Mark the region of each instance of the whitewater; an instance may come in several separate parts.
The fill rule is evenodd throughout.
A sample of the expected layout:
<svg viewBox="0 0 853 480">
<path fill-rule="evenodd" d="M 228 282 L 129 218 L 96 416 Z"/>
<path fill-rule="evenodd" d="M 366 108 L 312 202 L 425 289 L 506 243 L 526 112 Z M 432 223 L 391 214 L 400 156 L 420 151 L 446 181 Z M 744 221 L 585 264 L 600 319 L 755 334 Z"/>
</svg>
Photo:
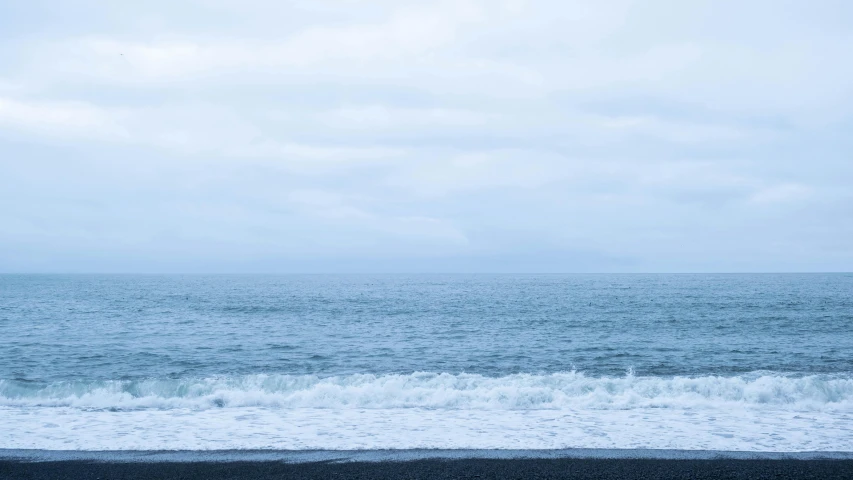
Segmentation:
<svg viewBox="0 0 853 480">
<path fill-rule="evenodd" d="M 368 409 L 411 408 L 454 410 L 620 410 L 638 408 L 682 409 L 764 407 L 775 407 L 797 411 L 828 412 L 853 412 L 853 378 L 823 375 L 798 377 L 758 373 L 735 377 L 637 377 L 631 373 L 621 377 L 588 377 L 582 373 L 574 372 L 543 375 L 519 374 L 496 378 L 473 374 L 438 374 L 421 372 L 408 375 L 378 375 L 365 374 L 330 377 L 257 374 L 240 377 L 132 381 L 60 382 L 36 388 L 23 382 L 0 380 L 0 407 L 69 407 L 88 410 L 111 410 L 178 409 L 204 410 L 239 407 L 345 409 L 357 408 Z"/>
<path fill-rule="evenodd" d="M 818 376 L 790 377 L 757 373 L 741 377 L 678 377 L 666 379 L 651 377 L 592 378 L 576 372 L 545 375 L 522 374 L 496 378 L 482 376 L 420 373 L 408 375 L 355 375 L 336 377 L 273 375 L 185 380 L 112 381 L 91 383 L 69 382 L 35 388 L 16 382 L 0 381 L 0 429 L 5 432 L 4 448 L 95 450 L 320 449 L 458 448 L 463 449 L 670 448 L 702 450 L 796 451 L 845 451 L 853 449 L 853 379 Z"/>
<path fill-rule="evenodd" d="M 485 449 L 518 450 L 559 449 L 645 449 L 756 452 L 853 452 L 853 334 L 853 275 L 667 276 L 604 276 L 265 276 L 0 276 L 0 448 L 78 451 Z"/>
</svg>

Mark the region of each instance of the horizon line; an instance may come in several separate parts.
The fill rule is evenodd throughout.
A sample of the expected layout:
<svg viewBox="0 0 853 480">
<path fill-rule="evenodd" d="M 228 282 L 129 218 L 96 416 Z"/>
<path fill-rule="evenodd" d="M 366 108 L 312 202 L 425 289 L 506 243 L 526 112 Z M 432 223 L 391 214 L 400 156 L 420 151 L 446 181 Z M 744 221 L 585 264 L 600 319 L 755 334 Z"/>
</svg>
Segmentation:
<svg viewBox="0 0 853 480">
<path fill-rule="evenodd" d="M 115 272 L 105 271 L 97 271 L 85 272 L 81 271 L 63 272 L 59 271 L 55 272 L 37 271 L 32 272 L 14 271 L 0 271 L 0 275 L 168 275 L 207 276 L 211 275 L 228 276 L 261 276 L 306 275 L 761 275 L 784 274 L 853 274 L 853 271 L 653 271 L 631 272 L 608 271 L 596 272 L 573 271 L 558 272 L 468 271 L 360 271 L 347 271 L 335 272 L 331 271 L 309 272 L 181 272 L 174 271 L 150 272 L 119 271 Z"/>
</svg>

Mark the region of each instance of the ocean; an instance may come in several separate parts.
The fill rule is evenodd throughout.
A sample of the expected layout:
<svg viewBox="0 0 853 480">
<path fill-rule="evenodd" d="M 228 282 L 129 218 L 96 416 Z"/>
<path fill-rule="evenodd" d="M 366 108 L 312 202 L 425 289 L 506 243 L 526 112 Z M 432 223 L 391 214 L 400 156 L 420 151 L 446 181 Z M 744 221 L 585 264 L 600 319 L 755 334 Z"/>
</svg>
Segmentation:
<svg viewBox="0 0 853 480">
<path fill-rule="evenodd" d="M 599 275 L 146 275 L 0 275 L 0 449 L 101 450 L 218 450 L 235 449 L 316 450 L 445 449 L 650 449 L 764 452 L 853 452 L 853 274 L 603 274 Z"/>
</svg>

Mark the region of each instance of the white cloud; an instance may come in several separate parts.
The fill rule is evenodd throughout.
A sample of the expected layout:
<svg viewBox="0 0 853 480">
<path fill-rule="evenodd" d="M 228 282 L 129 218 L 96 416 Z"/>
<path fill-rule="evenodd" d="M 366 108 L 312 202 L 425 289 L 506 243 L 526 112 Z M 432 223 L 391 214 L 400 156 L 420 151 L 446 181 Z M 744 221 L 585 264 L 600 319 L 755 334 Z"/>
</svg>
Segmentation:
<svg viewBox="0 0 853 480">
<path fill-rule="evenodd" d="M 26 132 L 64 139 L 76 139 L 143 146 L 161 149 L 174 153 L 197 156 L 204 155 L 207 162 L 220 157 L 258 161 L 308 172 L 362 165 L 381 164 L 402 156 L 403 152 L 400 148 L 334 146 L 301 144 L 284 138 L 271 138 L 265 135 L 255 126 L 220 108 L 205 106 L 149 108 L 107 108 L 80 101 L 23 101 L 0 97 L 0 125 Z"/>
<path fill-rule="evenodd" d="M 95 34 L 24 46 L 31 81 L 48 84 L 97 82 L 106 84 L 168 86 L 180 81 L 184 88 L 228 84 L 305 85 L 319 80 L 414 88 L 442 95 L 466 95 L 490 99 L 545 98 L 558 92 L 586 93 L 623 92 L 664 97 L 719 110 L 742 113 L 760 110 L 796 121 L 838 117 L 839 101 L 848 106 L 853 99 L 853 68 L 841 60 L 853 46 L 853 35 L 797 27 L 777 12 L 765 19 L 767 33 L 748 37 L 741 31 L 732 32 L 736 37 L 713 35 L 714 29 L 731 29 L 730 19 L 708 14 L 722 8 L 704 1 L 675 6 L 662 0 L 640 4 L 626 0 L 599 2 L 491 2 L 469 0 L 452 2 L 389 2 L 366 5 L 354 3 L 291 4 L 281 16 L 293 18 L 310 11 L 301 27 L 283 29 L 276 35 L 252 32 L 250 17 L 247 30 L 231 36 L 175 31 L 142 36 Z M 745 16 L 767 15 L 760 7 L 739 6 Z M 246 17 L 246 11 L 228 3 L 227 8 Z"/>
<path fill-rule="evenodd" d="M 31 10 L 38 34 L 0 40 L 0 141 L 5 150 L 0 168 L 0 220 L 35 239 L 49 237 L 137 239 L 182 238 L 189 245 L 205 237 L 272 252 L 386 252 L 399 243 L 401 252 L 417 253 L 419 246 L 508 254 L 548 246 L 677 263 L 705 249 L 709 260 L 738 248 L 755 251 L 777 232 L 803 225 L 825 232 L 849 231 L 849 199 L 839 192 L 853 180 L 847 157 L 853 97 L 853 64 L 846 61 L 853 39 L 831 2 L 805 6 L 767 2 L 635 0 L 574 1 L 386 1 L 154 0 L 114 7 L 85 2 L 53 5 L 76 18 L 60 24 Z M 766 233 L 748 229 L 767 224 Z"/>
<path fill-rule="evenodd" d="M 1 78 L 0 79 L 0 95 L 8 95 L 17 94 L 25 90 L 24 86 L 14 82 Z"/>
<path fill-rule="evenodd" d="M 738 128 L 725 125 L 701 124 L 684 121 L 675 122 L 663 120 L 652 116 L 627 116 L 605 117 L 599 116 L 593 118 L 592 122 L 596 125 L 605 129 L 642 134 L 680 143 L 689 143 L 719 141 L 736 141 L 755 136 L 760 133 L 755 129 L 742 127 Z"/>
<path fill-rule="evenodd" d="M 765 205 L 769 204 L 790 203 L 804 200 L 811 197 L 812 189 L 807 186 L 793 183 L 784 183 L 786 184 L 775 185 L 761 188 L 749 197 L 750 202 Z"/>
<path fill-rule="evenodd" d="M 320 114 L 320 120 L 335 127 L 359 130 L 384 129 L 406 129 L 432 127 L 468 127 L 485 126 L 489 121 L 501 120 L 498 115 L 467 110 L 448 108 L 407 108 L 391 107 L 383 105 L 347 105 L 331 111 Z"/>
<path fill-rule="evenodd" d="M 440 196 L 461 192 L 500 188 L 533 188 L 557 181 L 572 173 L 571 161 L 551 153 L 533 150 L 497 150 L 468 153 L 458 153 L 438 150 L 425 153 L 422 158 L 403 166 L 386 181 L 388 185 L 429 197 Z"/>
<path fill-rule="evenodd" d="M 56 102 L 37 101 L 33 102 L 25 102 L 9 98 L 0 97 L 0 124 L 15 128 L 34 131 L 48 135 L 93 137 L 126 138 L 128 133 L 114 123 L 115 118 L 103 109 L 85 102 L 74 101 Z"/>
<path fill-rule="evenodd" d="M 46 56 L 55 56 L 60 70 L 91 78 L 98 77 L 130 83 L 149 80 L 171 81 L 184 77 L 193 78 L 225 71 L 258 73 L 330 67 L 334 70 L 369 68 L 376 62 L 403 61 L 410 62 L 452 42 L 460 29 L 471 23 L 484 20 L 484 13 L 480 2 L 462 1 L 444 1 L 422 6 L 405 6 L 391 11 L 384 22 L 359 25 L 315 25 L 279 39 L 256 39 L 188 38 L 178 35 L 171 39 L 127 40 L 103 36 L 83 37 L 47 46 Z"/>
<path fill-rule="evenodd" d="M 348 203 L 356 200 L 337 193 L 319 190 L 295 190 L 288 195 L 288 200 L 304 214 L 337 223 L 353 224 L 366 228 L 401 236 L 423 238 L 443 242 L 447 242 L 453 245 L 467 245 L 468 239 L 464 233 L 445 220 L 425 216 L 399 215 L 380 215 L 355 206 Z"/>
</svg>

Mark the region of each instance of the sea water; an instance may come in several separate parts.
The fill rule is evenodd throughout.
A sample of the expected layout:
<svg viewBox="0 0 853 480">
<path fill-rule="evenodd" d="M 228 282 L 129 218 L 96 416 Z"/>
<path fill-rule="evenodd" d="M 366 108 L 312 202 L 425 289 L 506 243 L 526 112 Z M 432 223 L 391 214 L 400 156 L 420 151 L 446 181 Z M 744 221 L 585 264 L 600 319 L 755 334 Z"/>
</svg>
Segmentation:
<svg viewBox="0 0 853 480">
<path fill-rule="evenodd" d="M 853 451 L 853 274 L 671 275 L 346 275 L 262 276 L 0 275 L 0 449 L 122 450 L 235 449 L 591 449 L 639 448 L 688 450 L 781 451 Z"/>
</svg>

